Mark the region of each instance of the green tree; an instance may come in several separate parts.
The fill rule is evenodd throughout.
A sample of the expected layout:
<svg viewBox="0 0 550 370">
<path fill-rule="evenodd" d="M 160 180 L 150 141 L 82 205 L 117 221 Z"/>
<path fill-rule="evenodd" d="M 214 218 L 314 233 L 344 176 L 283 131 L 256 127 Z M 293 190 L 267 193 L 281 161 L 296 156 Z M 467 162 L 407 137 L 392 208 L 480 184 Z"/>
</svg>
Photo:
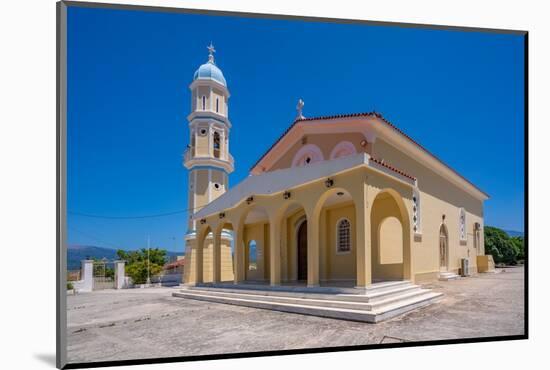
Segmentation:
<svg viewBox="0 0 550 370">
<path fill-rule="evenodd" d="M 166 250 L 155 248 L 150 249 L 142 248 L 141 250 L 131 251 L 117 250 L 117 254 L 120 259 L 126 261 L 125 271 L 135 284 L 144 284 L 147 280 L 147 276 L 153 276 L 158 274 L 161 272 L 166 260 Z"/>
<path fill-rule="evenodd" d="M 485 252 L 492 255 L 495 262 L 496 263 L 516 264 L 519 258 L 524 255 L 523 250 L 523 238 L 518 239 L 509 237 L 509 235 L 504 231 L 495 227 L 487 226 L 484 228 L 485 246 Z"/>
<path fill-rule="evenodd" d="M 515 236 L 517 237 L 511 237 L 510 239 L 515 246 L 518 252 L 517 259 L 518 260 L 523 260 L 525 259 L 524 242 L 524 238 L 520 236 Z"/>
</svg>

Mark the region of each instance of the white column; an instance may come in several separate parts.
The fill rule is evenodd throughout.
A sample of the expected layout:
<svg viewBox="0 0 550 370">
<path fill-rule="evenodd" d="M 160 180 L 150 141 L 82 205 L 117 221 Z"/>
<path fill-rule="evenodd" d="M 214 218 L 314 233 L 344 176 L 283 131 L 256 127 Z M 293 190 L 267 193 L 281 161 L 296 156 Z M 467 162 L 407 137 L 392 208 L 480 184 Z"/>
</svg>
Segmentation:
<svg viewBox="0 0 550 370">
<path fill-rule="evenodd" d="M 222 130 L 220 136 L 220 154 L 221 152 L 220 158 L 224 160 L 228 158 L 227 154 L 226 154 L 225 135 L 225 130 Z"/>
<path fill-rule="evenodd" d="M 81 287 L 78 291 L 91 292 L 93 289 L 93 260 L 82 260 L 81 263 L 81 277 L 82 283 Z"/>
<path fill-rule="evenodd" d="M 114 262 L 115 266 L 115 289 L 121 289 L 126 288 L 125 277 L 125 261 L 119 260 L 118 260 Z"/>
</svg>

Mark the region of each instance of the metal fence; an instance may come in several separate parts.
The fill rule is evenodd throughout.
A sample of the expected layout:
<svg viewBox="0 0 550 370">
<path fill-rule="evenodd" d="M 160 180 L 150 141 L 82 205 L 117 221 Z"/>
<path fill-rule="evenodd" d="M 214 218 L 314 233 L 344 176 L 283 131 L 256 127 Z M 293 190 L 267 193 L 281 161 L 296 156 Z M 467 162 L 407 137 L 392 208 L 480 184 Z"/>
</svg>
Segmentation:
<svg viewBox="0 0 550 370">
<path fill-rule="evenodd" d="M 115 289 L 115 267 L 114 262 L 105 259 L 98 261 L 93 262 L 93 290 L 111 289 Z"/>
</svg>

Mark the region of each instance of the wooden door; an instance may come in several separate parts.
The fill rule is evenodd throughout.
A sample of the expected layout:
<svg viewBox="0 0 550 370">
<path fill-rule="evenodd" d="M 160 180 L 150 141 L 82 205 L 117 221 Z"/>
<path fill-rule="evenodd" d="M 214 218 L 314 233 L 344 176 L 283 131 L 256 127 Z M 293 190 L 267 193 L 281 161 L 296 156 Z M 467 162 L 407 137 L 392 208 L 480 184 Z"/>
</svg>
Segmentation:
<svg viewBox="0 0 550 370">
<path fill-rule="evenodd" d="M 307 280 L 307 221 L 305 221 L 300 224 L 298 231 L 297 250 L 297 255 L 298 259 L 297 263 L 298 271 L 298 275 L 297 280 Z"/>
<path fill-rule="evenodd" d="M 447 266 L 448 240 L 446 231 L 442 225 L 440 229 L 439 247 L 440 267 L 440 271 L 447 271 Z"/>
</svg>

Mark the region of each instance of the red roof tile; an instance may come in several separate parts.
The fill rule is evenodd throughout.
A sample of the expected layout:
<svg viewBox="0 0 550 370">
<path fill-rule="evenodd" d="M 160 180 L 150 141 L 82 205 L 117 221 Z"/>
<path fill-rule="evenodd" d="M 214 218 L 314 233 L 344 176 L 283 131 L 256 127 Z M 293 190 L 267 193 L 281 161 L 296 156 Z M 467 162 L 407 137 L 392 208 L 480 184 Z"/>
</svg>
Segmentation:
<svg viewBox="0 0 550 370">
<path fill-rule="evenodd" d="M 403 176 L 413 180 L 416 180 L 416 178 L 396 168 L 381 160 L 371 157 L 370 160 L 374 161 L 374 162 L 391 170 Z"/>
</svg>

